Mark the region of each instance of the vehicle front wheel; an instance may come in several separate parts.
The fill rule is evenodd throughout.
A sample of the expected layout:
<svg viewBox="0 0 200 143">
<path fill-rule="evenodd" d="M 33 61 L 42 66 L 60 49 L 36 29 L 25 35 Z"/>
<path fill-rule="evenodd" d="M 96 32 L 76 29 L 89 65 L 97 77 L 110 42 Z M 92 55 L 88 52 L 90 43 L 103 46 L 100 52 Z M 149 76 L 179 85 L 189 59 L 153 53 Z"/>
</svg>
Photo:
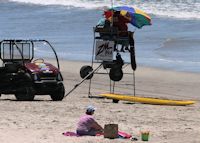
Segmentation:
<svg viewBox="0 0 200 143">
<path fill-rule="evenodd" d="M 58 86 L 60 87 L 56 87 L 58 88 L 50 94 L 52 100 L 55 101 L 61 101 L 64 97 L 65 93 L 65 89 L 63 84 L 59 84 Z"/>
<path fill-rule="evenodd" d="M 21 88 L 20 91 L 19 89 L 15 95 L 16 99 L 19 101 L 33 101 L 35 96 L 34 94 L 34 90 L 33 87 L 23 87 L 25 88 Z"/>
</svg>

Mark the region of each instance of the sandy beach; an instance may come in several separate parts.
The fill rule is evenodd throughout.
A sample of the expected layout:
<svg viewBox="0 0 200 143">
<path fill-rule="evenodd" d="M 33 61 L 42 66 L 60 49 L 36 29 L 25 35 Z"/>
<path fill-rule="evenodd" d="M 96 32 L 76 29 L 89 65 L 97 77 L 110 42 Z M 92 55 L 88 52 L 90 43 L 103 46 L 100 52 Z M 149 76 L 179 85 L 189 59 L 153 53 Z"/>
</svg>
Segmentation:
<svg viewBox="0 0 200 143">
<path fill-rule="evenodd" d="M 188 106 L 167 106 L 133 103 L 121 101 L 117 104 L 108 99 L 88 98 L 88 81 L 86 81 L 67 97 L 63 101 L 55 102 L 51 101 L 50 96 L 36 96 L 35 101 L 29 102 L 22 102 L 16 101 L 14 95 L 2 95 L 0 99 L 1 118 L 0 123 L 0 142 L 3 143 L 77 143 L 95 143 L 99 142 L 106 143 L 122 143 L 133 142 L 141 143 L 140 131 L 150 130 L 150 138 L 149 143 L 200 143 L 200 116 L 199 112 L 200 104 L 199 105 L 200 97 L 199 95 L 200 91 L 200 74 L 179 72 L 143 67 L 139 66 L 135 73 L 136 83 L 136 96 L 162 98 L 184 100 L 197 100 L 196 104 Z M 125 139 L 106 139 L 102 136 L 94 137 L 67 137 L 62 135 L 63 132 L 68 131 L 75 131 L 77 122 L 79 118 L 85 111 L 86 105 L 94 105 L 97 109 L 94 116 L 97 121 L 103 126 L 110 123 L 115 123 L 119 125 L 119 130 L 132 134 L 134 137 L 138 138 L 138 141 L 133 141 Z M 61 61 L 60 63 L 65 85 L 66 91 L 67 92 L 75 86 L 81 80 L 79 73 L 80 67 L 91 63 L 65 61 Z M 109 92 L 109 76 L 100 74 L 93 77 L 91 90 L 92 96 L 97 96 L 101 93 L 105 93 Z M 124 75 L 123 80 L 116 84 L 115 93 L 133 94 L 132 75 Z M 127 72 L 131 71 L 127 66 Z"/>
</svg>

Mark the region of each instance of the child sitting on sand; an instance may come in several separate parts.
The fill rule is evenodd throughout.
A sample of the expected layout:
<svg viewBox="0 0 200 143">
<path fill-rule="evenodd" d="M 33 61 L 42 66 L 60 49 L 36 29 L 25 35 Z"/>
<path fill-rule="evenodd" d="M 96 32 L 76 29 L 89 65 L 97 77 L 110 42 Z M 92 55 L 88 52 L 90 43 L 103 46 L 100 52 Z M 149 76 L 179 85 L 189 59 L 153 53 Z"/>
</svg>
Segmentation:
<svg viewBox="0 0 200 143">
<path fill-rule="evenodd" d="M 78 124 L 77 125 L 77 129 L 76 131 L 78 135 L 86 135 L 95 136 L 97 134 L 101 134 L 103 133 L 103 129 L 94 119 L 92 115 L 94 114 L 95 108 L 92 106 L 88 106 L 86 110 L 86 114 L 82 116 L 81 117 L 79 120 Z"/>
</svg>

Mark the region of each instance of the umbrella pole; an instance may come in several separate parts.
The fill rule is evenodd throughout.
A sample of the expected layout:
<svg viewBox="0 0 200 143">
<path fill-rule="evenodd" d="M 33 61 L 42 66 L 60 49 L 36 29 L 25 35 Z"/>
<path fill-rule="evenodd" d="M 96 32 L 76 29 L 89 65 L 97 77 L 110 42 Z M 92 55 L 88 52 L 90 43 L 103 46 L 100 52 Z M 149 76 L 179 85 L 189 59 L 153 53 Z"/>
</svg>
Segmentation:
<svg viewBox="0 0 200 143">
<path fill-rule="evenodd" d="M 111 6 L 113 9 L 113 0 L 111 0 Z"/>
</svg>

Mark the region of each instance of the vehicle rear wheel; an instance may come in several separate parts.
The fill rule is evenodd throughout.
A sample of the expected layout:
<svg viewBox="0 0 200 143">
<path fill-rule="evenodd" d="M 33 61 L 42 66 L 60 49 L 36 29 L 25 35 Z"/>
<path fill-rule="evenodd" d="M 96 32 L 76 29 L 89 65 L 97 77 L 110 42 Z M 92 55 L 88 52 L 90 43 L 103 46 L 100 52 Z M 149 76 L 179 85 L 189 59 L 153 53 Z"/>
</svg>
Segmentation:
<svg viewBox="0 0 200 143">
<path fill-rule="evenodd" d="M 64 97 L 65 93 L 65 89 L 63 84 L 59 84 L 58 86 L 60 87 L 56 87 L 58 88 L 50 94 L 52 100 L 55 101 L 61 101 Z"/>
<path fill-rule="evenodd" d="M 23 87 L 25 88 L 21 88 L 15 95 L 16 99 L 19 101 L 33 101 L 35 96 L 34 94 L 34 90 L 33 87 Z"/>
</svg>

